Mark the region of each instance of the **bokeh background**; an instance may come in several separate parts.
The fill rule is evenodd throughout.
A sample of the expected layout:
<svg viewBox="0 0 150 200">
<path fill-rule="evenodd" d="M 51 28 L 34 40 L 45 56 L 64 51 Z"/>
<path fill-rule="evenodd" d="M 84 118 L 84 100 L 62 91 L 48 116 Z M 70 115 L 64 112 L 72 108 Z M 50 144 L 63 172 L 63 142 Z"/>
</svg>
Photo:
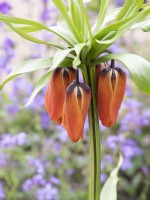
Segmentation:
<svg viewBox="0 0 150 200">
<path fill-rule="evenodd" d="M 44 107 L 44 103 L 45 87 L 36 97 L 30 106 L 26 108 L 23 107 L 29 98 L 34 88 L 34 86 L 41 76 L 44 71 L 32 73 L 15 78 L 12 82 L 8 83 L 0 93 L 0 200 L 31 200 L 35 199 L 40 200 L 88 200 L 89 155 L 88 134 L 88 123 L 85 124 L 85 129 L 84 140 L 74 144 L 68 138 L 67 134 L 62 127 L 57 125 L 49 119 Z M 150 200 L 150 97 L 143 94 L 138 90 L 127 71 L 128 77 L 127 88 L 124 100 L 121 107 L 116 125 L 112 129 L 107 129 L 100 124 L 101 129 L 102 157 L 102 162 L 101 166 L 102 170 L 101 180 L 103 184 L 116 164 L 120 150 L 125 158 L 119 174 L 120 178 L 118 185 L 118 200 Z M 46 57 L 51 57 L 56 50 L 47 46 L 32 43 L 23 39 L 19 36 L 6 28 L 4 24 L 0 23 L 0 82 L 2 82 L 11 70 L 26 60 L 33 58 Z M 48 25 L 55 25 L 58 13 L 51 0 L 15 0 L 11 1 L 7 0 L 0 0 L 0 13 L 32 19 Z M 150 61 L 150 33 L 144 33 L 140 30 L 133 30 L 127 32 L 119 41 L 110 48 L 113 52 L 128 52 L 135 53 L 142 56 Z M 55 40 L 54 35 L 43 32 L 37 36 L 45 40 Z M 123 4 L 124 0 L 112 0 L 110 4 L 110 9 Z M 98 12 L 89 9 L 88 13 L 93 22 Z"/>
</svg>

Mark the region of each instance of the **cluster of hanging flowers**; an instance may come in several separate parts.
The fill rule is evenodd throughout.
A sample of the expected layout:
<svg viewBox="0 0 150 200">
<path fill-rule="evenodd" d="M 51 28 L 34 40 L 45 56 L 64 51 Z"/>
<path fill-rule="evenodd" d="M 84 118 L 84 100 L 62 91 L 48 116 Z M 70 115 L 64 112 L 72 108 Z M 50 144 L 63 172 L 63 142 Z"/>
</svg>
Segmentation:
<svg viewBox="0 0 150 200">
<path fill-rule="evenodd" d="M 73 142 L 77 142 L 78 140 L 83 138 L 83 132 L 85 120 L 89 109 L 91 98 L 91 90 L 89 86 L 79 81 L 78 71 L 71 67 L 67 67 L 63 68 L 59 67 L 54 70 L 46 91 L 45 100 L 45 107 L 51 119 L 55 121 L 59 126 L 61 123 L 68 133 L 69 137 Z M 102 65 L 97 66 L 96 75 L 95 75 L 97 82 L 97 98 L 98 110 L 99 118 L 104 126 L 109 127 L 113 126 L 116 122 L 117 115 L 123 99 L 125 91 L 126 85 L 126 75 L 124 71 L 119 68 L 115 67 L 111 64 L 110 66 L 106 65 Z M 106 66 L 102 68 L 101 66 Z"/>
</svg>

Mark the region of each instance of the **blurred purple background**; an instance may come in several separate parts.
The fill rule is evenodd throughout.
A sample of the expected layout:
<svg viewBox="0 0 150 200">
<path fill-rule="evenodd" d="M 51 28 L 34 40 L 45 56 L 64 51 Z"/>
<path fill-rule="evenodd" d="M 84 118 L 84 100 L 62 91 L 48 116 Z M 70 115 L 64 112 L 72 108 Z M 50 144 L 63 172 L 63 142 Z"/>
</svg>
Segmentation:
<svg viewBox="0 0 150 200">
<path fill-rule="evenodd" d="M 63 128 L 50 121 L 49 117 L 44 108 L 44 102 L 45 88 L 38 94 L 31 105 L 27 108 L 22 107 L 28 100 L 34 88 L 34 86 L 41 76 L 41 72 L 39 72 L 15 78 L 12 82 L 8 83 L 0 93 L 0 196 L 0 200 L 9 199 L 21 200 L 26 199 L 51 200 L 64 199 L 69 200 L 74 199 L 86 200 L 88 195 L 88 174 L 89 166 L 88 143 L 88 123 L 86 120 L 84 140 L 76 144 L 72 144 Z M 101 148 L 103 158 L 101 166 L 102 170 L 101 181 L 104 182 L 118 161 L 118 155 L 121 150 L 124 157 L 124 161 L 120 173 L 121 180 L 119 183 L 118 193 L 121 200 L 149 200 L 150 194 L 150 156 L 150 110 L 149 106 L 150 98 L 139 91 L 128 73 L 128 80 L 126 94 L 121 108 L 116 126 L 108 130 L 100 124 L 102 132 L 102 150 Z M 0 23 L 0 80 L 4 80 L 8 73 L 14 68 L 24 61 L 32 58 L 47 57 L 54 55 L 55 49 L 42 45 L 36 44 L 26 41 L 19 36 L 7 29 L 3 23 Z M 51 0 L 40 0 L 36 1 L 30 0 L 14 0 L 13 2 L 5 1 L 0 1 L 0 12 L 19 17 L 24 17 L 35 20 L 50 26 L 56 24 L 58 13 Z M 149 52 L 150 38 L 148 34 L 138 31 L 129 32 L 114 45 L 110 49 L 114 52 L 128 52 L 136 53 L 148 59 L 149 59 Z M 38 35 L 46 40 L 54 40 L 54 35 L 44 32 Z M 111 7 L 122 6 L 124 1 L 111 1 Z"/>
</svg>

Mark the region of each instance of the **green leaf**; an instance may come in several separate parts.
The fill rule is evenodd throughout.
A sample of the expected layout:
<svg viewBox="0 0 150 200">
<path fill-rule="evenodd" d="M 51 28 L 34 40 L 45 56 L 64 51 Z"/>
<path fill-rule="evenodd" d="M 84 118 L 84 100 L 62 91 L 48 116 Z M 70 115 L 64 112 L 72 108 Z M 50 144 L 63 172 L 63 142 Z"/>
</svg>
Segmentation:
<svg viewBox="0 0 150 200">
<path fill-rule="evenodd" d="M 14 69 L 8 76 L 0 86 L 0 89 L 2 89 L 5 84 L 16 77 L 22 74 L 38 70 L 51 67 L 53 62 L 52 63 L 53 59 L 54 58 L 40 58 L 36 59 L 33 59 L 25 62 Z"/>
<path fill-rule="evenodd" d="M 116 21 L 119 21 L 124 18 L 124 17 L 128 11 L 132 4 L 134 0 L 126 0 L 122 8 L 116 18 Z"/>
<path fill-rule="evenodd" d="M 83 24 L 84 22 L 83 27 L 83 33 L 82 34 L 84 38 L 83 37 L 84 41 L 85 42 L 86 42 L 88 37 L 89 37 L 89 41 L 91 46 L 92 40 L 92 33 L 89 20 L 88 15 L 87 15 L 85 7 L 82 1 L 79 1 L 81 11 L 78 12 L 81 12 L 80 19 L 81 17 L 80 21 L 83 17 L 84 19 Z"/>
<path fill-rule="evenodd" d="M 51 30 L 52 30 L 56 33 L 61 36 L 62 39 L 66 41 L 69 45 L 73 47 L 75 43 L 76 45 L 77 41 L 72 33 L 66 29 L 62 27 L 58 26 L 53 26 L 49 28 L 51 28 Z"/>
<path fill-rule="evenodd" d="M 144 2 L 144 0 L 134 0 L 133 4 L 131 5 L 124 17 L 127 17 L 132 16 L 138 12 L 139 12 L 140 8 L 142 8 L 142 6 Z"/>
<path fill-rule="evenodd" d="M 73 61 L 73 67 L 76 68 L 81 64 L 80 55 L 83 48 L 85 47 L 86 43 L 79 43 L 81 44 L 76 44 L 74 47 L 75 53 L 76 51 L 76 56 Z"/>
<path fill-rule="evenodd" d="M 132 18 L 122 20 L 118 22 L 115 22 L 107 26 L 101 30 L 96 34 L 94 35 L 93 39 L 102 40 L 105 36 L 106 38 L 106 35 L 111 33 L 112 32 L 117 31 L 125 24 L 129 22 L 129 20 L 130 20 L 134 17 L 130 17 Z"/>
<path fill-rule="evenodd" d="M 70 29 L 73 35 L 74 35 L 78 42 L 82 42 L 83 38 L 82 37 L 78 31 L 73 23 L 73 22 L 70 17 L 64 4 L 62 1 L 63 0 L 52 0 L 56 7 L 57 7 L 61 14 L 64 18 L 64 19 L 68 25 L 68 26 Z"/>
<path fill-rule="evenodd" d="M 143 58 L 137 55 L 128 53 L 121 53 L 117 54 L 110 54 L 102 57 L 92 64 L 97 64 L 101 62 L 105 62 L 111 59 L 114 59 L 122 63 L 129 71 L 134 81 L 139 88 L 141 90 L 145 93 L 150 95 L 150 62 L 149 62 Z"/>
<path fill-rule="evenodd" d="M 59 26 L 52 26 L 50 27 L 49 27 L 53 32 L 65 41 L 71 46 L 75 46 L 73 45 L 78 42 L 76 40 L 74 37 L 71 33 L 72 32 L 70 32 L 64 28 Z M 29 33 L 41 30 L 40 28 L 29 25 L 30 26 L 25 25 L 27 26 L 21 26 L 16 28 L 16 29 L 25 33 Z"/>
<path fill-rule="evenodd" d="M 57 51 L 53 59 L 53 64 L 51 70 L 52 70 L 59 66 L 59 65 L 68 55 L 73 49 L 67 49 L 63 50 Z"/>
<path fill-rule="evenodd" d="M 106 16 L 102 25 L 103 26 L 107 24 L 109 22 L 115 19 L 119 12 L 120 12 L 120 8 L 116 8 L 112 10 L 107 13 L 106 12 Z"/>
<path fill-rule="evenodd" d="M 102 44 L 111 44 L 113 43 L 123 35 L 133 24 L 139 21 L 144 18 L 150 13 L 150 9 L 148 9 L 146 10 L 142 12 L 142 11 L 140 12 L 134 16 L 127 19 L 123 22 L 122 21 L 122 26 L 120 28 L 116 33 L 114 37 L 111 38 L 113 39 L 105 40 L 104 39 L 100 41 L 101 40 L 96 40 L 97 43 Z"/>
<path fill-rule="evenodd" d="M 83 1 L 79 0 L 81 1 L 68 0 L 69 4 L 69 13 L 72 19 L 72 21 L 78 32 L 79 32 L 82 37 L 83 42 L 84 41 L 87 41 L 89 35 L 91 40 L 92 40 L 92 35 L 90 26 L 88 18 L 84 5 Z"/>
<path fill-rule="evenodd" d="M 50 46 L 56 47 L 60 49 L 64 49 L 65 48 L 60 45 L 56 43 L 46 42 L 42 40 L 36 38 L 20 30 L 14 26 L 9 23 L 5 22 L 11 29 L 19 35 L 28 40 L 36 43 L 43 44 L 52 45 Z"/>
<path fill-rule="evenodd" d="M 94 33 L 96 33 L 100 30 L 104 20 L 106 12 L 109 2 L 109 0 L 101 0 L 101 3 L 99 13 L 98 19 L 95 29 Z"/>
<path fill-rule="evenodd" d="M 117 200 L 117 183 L 119 179 L 118 176 L 118 172 L 122 164 L 123 160 L 123 158 L 121 154 L 120 153 L 119 161 L 117 167 L 114 169 L 113 170 L 110 175 L 103 187 L 101 192 L 100 199 L 101 200 Z"/>
<path fill-rule="evenodd" d="M 69 12 L 71 16 L 72 20 L 74 24 L 80 32 L 82 35 L 82 31 L 84 23 L 84 19 L 81 11 L 79 6 L 79 2 L 78 1 L 70 0 L 69 1 Z M 81 17 L 82 14 L 82 19 Z"/>
<path fill-rule="evenodd" d="M 0 14 L 0 21 L 4 22 L 6 24 L 12 29 L 16 32 L 23 37 L 32 41 L 33 40 L 38 43 L 47 44 L 47 43 L 46 43 L 42 41 L 35 41 L 32 36 L 25 34 L 28 33 L 43 30 L 45 30 L 53 33 L 58 36 L 64 40 L 68 43 L 70 42 L 67 39 L 67 37 L 63 30 L 59 31 L 52 27 L 48 27 L 38 22 L 31 20 L 9 16 Z M 15 27 L 14 25 L 11 24 L 16 24 L 23 25 L 25 26 L 19 26 Z M 69 38 L 72 39 L 74 38 Z M 56 44 L 55 45 L 56 47 Z"/>
<path fill-rule="evenodd" d="M 25 106 L 26 107 L 30 105 L 36 96 L 40 91 L 48 82 L 50 80 L 51 72 L 49 69 L 46 74 L 39 80 L 35 86 L 35 87 L 28 101 Z"/>
<path fill-rule="evenodd" d="M 116 17 L 120 11 L 120 8 L 116 8 L 112 10 L 110 10 L 107 14 L 106 12 L 106 16 L 103 22 L 102 27 L 103 27 L 109 22 L 113 21 Z M 97 21 L 92 27 L 92 32 L 93 34 L 96 27 Z"/>
<path fill-rule="evenodd" d="M 139 28 L 146 32 L 149 32 L 150 30 L 150 19 L 146 19 L 146 20 L 140 22 L 133 25 L 130 29 L 134 29 Z"/>
<path fill-rule="evenodd" d="M 133 24 L 138 22 L 145 18 L 150 12 L 150 8 L 148 8 L 138 13 L 132 17 L 125 19 L 115 23 L 109 25 L 103 29 L 98 33 L 94 35 L 93 39 L 93 43 L 90 51 L 88 55 L 88 59 L 90 60 L 95 58 L 101 53 L 105 50 L 113 43 L 125 33 Z M 95 39 L 97 40 L 94 40 Z"/>
<path fill-rule="evenodd" d="M 25 33 L 26 33 L 34 32 L 39 31 L 43 29 L 30 25 L 24 25 L 22 26 L 16 27 L 17 29 Z"/>
<path fill-rule="evenodd" d="M 120 20 L 128 18 L 139 12 L 140 8 L 142 8 L 144 1 L 145 0 L 126 0 L 126 1 L 124 5 L 116 18 L 116 21 L 120 21 Z"/>
<path fill-rule="evenodd" d="M 31 20 L 20 18 L 15 17 L 11 16 L 5 15 L 0 14 L 0 21 L 4 22 L 4 23 L 8 22 L 6 23 L 17 24 L 21 24 L 30 25 L 38 28 L 42 30 L 42 29 L 44 30 L 51 31 L 48 27 L 38 22 Z"/>
<path fill-rule="evenodd" d="M 66 21 L 65 20 L 64 16 L 60 13 L 57 20 L 57 26 L 62 27 L 65 29 L 69 32 L 70 32 L 70 29 Z"/>
</svg>

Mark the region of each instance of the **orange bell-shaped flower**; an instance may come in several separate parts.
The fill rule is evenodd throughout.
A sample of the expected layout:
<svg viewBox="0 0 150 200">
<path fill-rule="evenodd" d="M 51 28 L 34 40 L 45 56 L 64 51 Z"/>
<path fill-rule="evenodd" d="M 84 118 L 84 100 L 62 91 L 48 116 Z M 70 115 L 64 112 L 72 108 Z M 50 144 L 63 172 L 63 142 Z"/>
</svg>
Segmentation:
<svg viewBox="0 0 150 200">
<path fill-rule="evenodd" d="M 67 87 L 66 92 L 64 104 L 63 115 L 63 122 L 64 127 L 67 131 L 69 136 L 73 142 L 77 142 L 80 138 L 83 138 L 83 130 L 86 117 L 89 107 L 90 103 L 91 95 L 90 87 L 89 86 L 82 83 L 80 83 L 76 81 L 75 81 Z"/>
<path fill-rule="evenodd" d="M 100 72 L 104 70 L 103 69 L 107 67 L 108 65 L 108 63 L 101 63 L 97 65 L 96 66 L 96 83 L 98 83 L 99 75 Z"/>
<path fill-rule="evenodd" d="M 60 125 L 62 121 L 62 114 L 64 101 L 65 95 L 65 91 L 67 87 L 75 78 L 75 71 L 72 67 L 62 68 L 59 67 L 55 69 L 50 80 L 46 91 L 45 100 L 45 107 L 51 119 L 57 122 L 58 125 Z"/>
<path fill-rule="evenodd" d="M 98 111 L 99 117 L 103 125 L 107 127 L 110 127 L 116 123 L 116 120 L 118 113 L 120 107 L 124 96 L 126 85 L 126 74 L 119 68 L 115 68 L 107 67 L 102 71 L 101 71 L 99 75 L 98 86 L 98 96 L 97 100 L 98 104 Z"/>
</svg>

